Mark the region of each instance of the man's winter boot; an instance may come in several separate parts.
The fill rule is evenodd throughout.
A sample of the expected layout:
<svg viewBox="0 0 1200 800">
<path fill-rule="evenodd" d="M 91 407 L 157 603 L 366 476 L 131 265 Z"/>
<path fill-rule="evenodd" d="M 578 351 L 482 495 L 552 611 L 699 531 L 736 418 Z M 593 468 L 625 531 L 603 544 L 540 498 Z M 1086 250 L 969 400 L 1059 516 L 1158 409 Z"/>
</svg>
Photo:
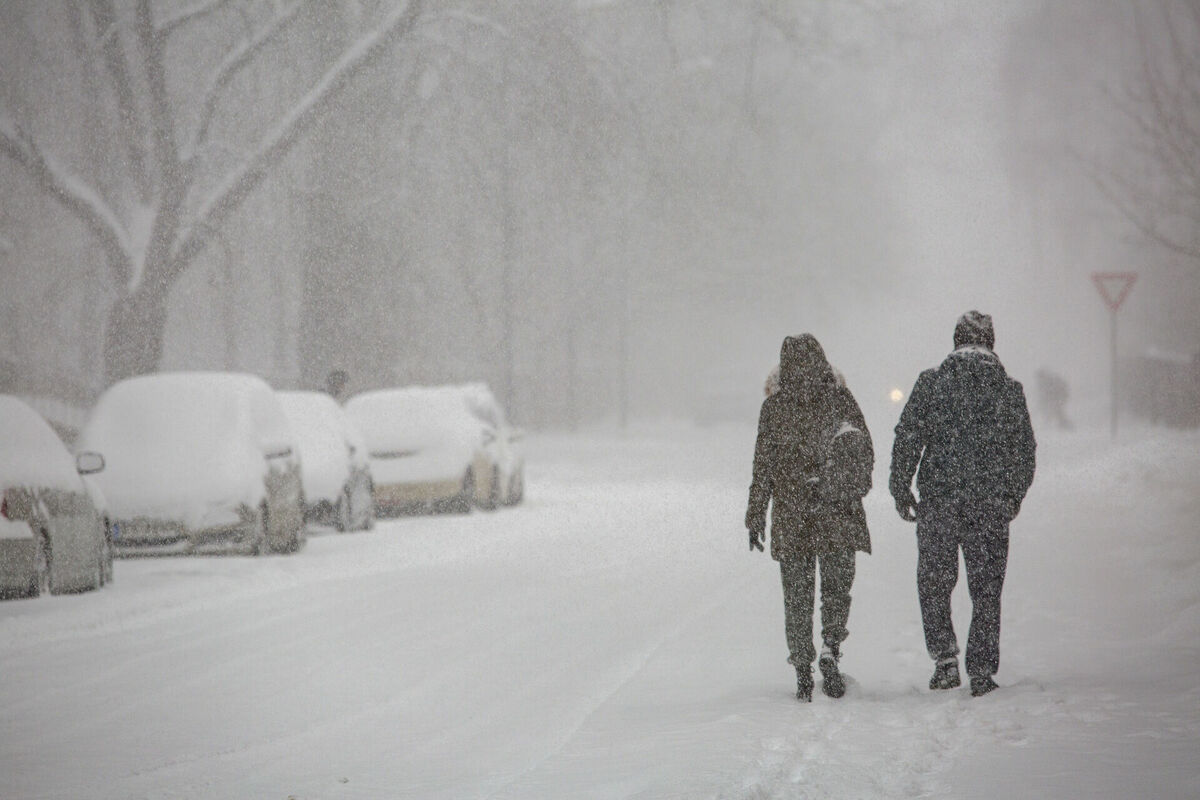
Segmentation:
<svg viewBox="0 0 1200 800">
<path fill-rule="evenodd" d="M 831 698 L 841 698 L 845 692 L 845 686 L 843 677 L 840 672 L 838 666 L 839 654 L 836 648 L 827 647 L 823 648 L 818 663 L 819 668 L 823 678 L 822 688 L 824 693 Z"/>
<path fill-rule="evenodd" d="M 796 695 L 798 701 L 805 702 L 812 702 L 813 680 L 810 666 L 802 668 L 798 667 L 796 672 L 797 676 L 797 690 Z"/>
<path fill-rule="evenodd" d="M 970 690 L 973 697 L 980 697 L 998 688 L 998 684 L 994 681 L 990 675 L 977 675 L 970 678 Z"/>
<path fill-rule="evenodd" d="M 961 685 L 960 676 L 956 657 L 942 659 L 938 661 L 928 686 L 932 690 L 942 690 L 955 688 Z"/>
</svg>

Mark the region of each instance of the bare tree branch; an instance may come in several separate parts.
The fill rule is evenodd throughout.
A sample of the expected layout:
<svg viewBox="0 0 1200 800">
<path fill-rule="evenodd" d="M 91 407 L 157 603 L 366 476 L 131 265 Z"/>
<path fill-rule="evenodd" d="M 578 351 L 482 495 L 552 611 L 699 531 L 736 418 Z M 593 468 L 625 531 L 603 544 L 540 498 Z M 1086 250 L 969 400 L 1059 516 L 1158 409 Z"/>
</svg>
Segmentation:
<svg viewBox="0 0 1200 800">
<path fill-rule="evenodd" d="M 1084 159 L 1080 159 L 1093 182 L 1117 212 L 1131 224 L 1142 236 L 1176 255 L 1200 262 L 1200 246 L 1182 241 L 1166 233 L 1157 222 L 1154 204 L 1140 197 L 1138 185 L 1107 168 L 1101 168 Z"/>
<path fill-rule="evenodd" d="M 192 259 L 204 249 L 210 230 L 219 229 L 227 218 L 265 178 L 272 167 L 288 153 L 300 137 L 358 72 L 382 55 L 388 45 L 410 33 L 421 13 L 423 0 L 410 0 L 391 11 L 377 29 L 357 41 L 259 144 L 253 154 L 226 179 L 212 196 L 201 204 L 196 219 L 172 255 L 169 272 L 171 279 L 185 268 Z"/>
<path fill-rule="evenodd" d="M 116 10 L 111 0 L 91 0 L 90 8 L 97 34 L 101 42 L 106 68 L 112 83 L 117 102 L 117 111 L 121 137 L 125 145 L 132 178 L 142 201 L 147 202 L 150 192 L 150 178 L 146 167 L 144 149 L 145 139 L 124 50 L 119 32 Z"/>
<path fill-rule="evenodd" d="M 154 27 L 149 0 L 137 0 L 135 26 L 141 51 L 144 77 L 149 90 L 149 113 L 158 184 L 157 210 L 145 242 L 135 243 L 134 284 L 148 279 L 153 280 L 157 276 L 145 274 L 151 265 L 165 265 L 169 262 L 170 250 L 181 224 L 181 210 L 191 180 L 181 167 L 175 131 L 175 122 L 166 84 L 165 46 L 167 38 Z M 135 245 L 142 245 L 140 253 Z"/>
<path fill-rule="evenodd" d="M 451 9 L 428 15 L 423 20 L 423 26 L 432 25 L 445 20 L 453 20 L 483 29 L 489 30 L 503 38 L 510 38 L 511 34 L 505 26 L 494 19 L 478 14 L 471 13 L 461 9 Z"/>
<path fill-rule="evenodd" d="M 1134 9 L 1133 18 L 1140 62 L 1130 85 L 1108 101 L 1129 126 L 1121 157 L 1103 166 L 1085 162 L 1085 171 L 1109 203 L 1141 236 L 1158 247 L 1200 266 L 1200 115 L 1196 111 L 1200 93 L 1200 11 L 1192 4 L 1183 4 L 1187 13 L 1180 13 L 1177 5 L 1168 3 L 1157 6 L 1154 18 L 1141 8 Z"/>
<path fill-rule="evenodd" d="M 184 159 L 190 162 L 207 140 L 209 129 L 215 114 L 216 106 L 222 94 L 239 72 L 251 62 L 254 56 L 270 43 L 276 40 L 297 17 L 304 4 L 304 0 L 296 0 L 277 13 L 263 29 L 231 50 L 214 74 L 204 94 L 198 125 L 185 154 Z"/>
<path fill-rule="evenodd" d="M 156 167 L 161 182 L 177 179 L 179 163 L 174 126 L 166 83 L 166 70 L 164 56 L 164 38 L 154 29 L 149 0 L 137 0 L 135 28 L 142 51 L 142 65 L 150 96 L 149 112 Z"/>
<path fill-rule="evenodd" d="M 156 31 L 159 35 L 168 36 L 182 26 L 218 10 L 228 4 L 229 0 L 208 0 L 204 2 L 199 2 L 189 7 L 181 9 L 174 14 L 166 18 L 156 25 Z"/>
<path fill-rule="evenodd" d="M 754 8 L 758 16 L 768 23 L 787 41 L 795 45 L 806 43 L 801 33 L 800 26 L 795 18 L 788 18 L 778 12 L 771 3 L 761 2 L 755 2 Z"/>
<path fill-rule="evenodd" d="M 99 194 L 48 159 L 30 135 L 18 126 L 6 124 L 6 120 L 0 117 L 0 151 L 25 169 L 27 173 L 42 189 L 61 203 L 86 225 L 99 240 L 119 285 L 125 286 L 130 278 L 130 247 L 126 231 L 113 211 Z"/>
</svg>

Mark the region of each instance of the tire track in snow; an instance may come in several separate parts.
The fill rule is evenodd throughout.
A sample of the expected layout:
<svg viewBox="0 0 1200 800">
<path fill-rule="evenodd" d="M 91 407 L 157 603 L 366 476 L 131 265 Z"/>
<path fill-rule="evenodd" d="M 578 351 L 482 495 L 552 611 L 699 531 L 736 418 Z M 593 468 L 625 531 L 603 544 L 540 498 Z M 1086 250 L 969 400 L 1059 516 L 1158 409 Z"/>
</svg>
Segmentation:
<svg viewBox="0 0 1200 800">
<path fill-rule="evenodd" d="M 702 607 L 656 637 L 652 643 L 625 657 L 619 665 L 609 669 L 601 683 L 603 687 L 591 696 L 573 717 L 555 736 L 551 747 L 519 772 L 506 779 L 484 796 L 487 800 L 496 800 L 562 752 L 595 714 L 622 691 L 650 662 L 665 644 L 677 639 L 700 620 L 706 618 L 719 608 L 728 604 L 733 597 L 742 593 L 749 581 L 744 581 L 729 588 Z"/>
</svg>

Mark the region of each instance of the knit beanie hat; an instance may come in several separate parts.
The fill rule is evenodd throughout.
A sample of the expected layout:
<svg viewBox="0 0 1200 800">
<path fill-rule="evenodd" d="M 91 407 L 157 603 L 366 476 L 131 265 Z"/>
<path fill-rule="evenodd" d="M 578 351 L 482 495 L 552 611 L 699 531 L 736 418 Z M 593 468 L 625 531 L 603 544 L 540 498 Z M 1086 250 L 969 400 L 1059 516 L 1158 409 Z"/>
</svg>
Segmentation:
<svg viewBox="0 0 1200 800">
<path fill-rule="evenodd" d="M 975 310 L 971 310 L 962 315 L 958 320 L 953 334 L 954 347 L 957 348 L 968 345 L 981 345 L 991 350 L 994 346 L 994 332 L 991 316 Z"/>
</svg>

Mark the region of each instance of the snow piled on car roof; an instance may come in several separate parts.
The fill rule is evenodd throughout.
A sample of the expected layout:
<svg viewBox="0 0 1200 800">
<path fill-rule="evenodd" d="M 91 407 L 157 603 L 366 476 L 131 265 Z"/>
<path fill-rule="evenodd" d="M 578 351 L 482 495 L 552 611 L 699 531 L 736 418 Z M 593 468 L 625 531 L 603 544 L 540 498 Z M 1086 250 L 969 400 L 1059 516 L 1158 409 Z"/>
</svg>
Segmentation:
<svg viewBox="0 0 1200 800">
<path fill-rule="evenodd" d="M 82 488 L 73 459 L 48 423 L 34 410 L 18 398 L 8 395 L 0 395 L 0 491 L 7 487 L 22 486 L 78 491 Z"/>
<path fill-rule="evenodd" d="M 372 452 L 413 449 L 453 439 L 465 439 L 473 442 L 479 437 L 480 423 L 470 412 L 460 386 L 411 386 L 402 388 L 371 391 L 353 397 L 346 405 L 347 413 L 363 433 Z"/>
<path fill-rule="evenodd" d="M 291 426 L 299 451 L 302 467 L 301 472 L 305 496 L 309 502 L 325 500 L 336 503 L 350 475 L 350 455 L 347 445 L 361 447 L 350 434 L 350 424 L 340 406 L 328 394 L 312 391 L 284 391 L 277 394 Z"/>
<path fill-rule="evenodd" d="M 133 378 L 114 385 L 101 396 L 80 437 L 80 449 L 100 452 L 106 459 L 106 469 L 95 477 L 116 517 L 144 516 L 179 520 L 198 528 L 215 508 L 231 509 L 241 504 L 256 507 L 264 495 L 265 449 L 278 446 L 292 446 L 292 435 L 276 395 L 261 378 L 241 373 L 159 373 Z"/>
<path fill-rule="evenodd" d="M 347 414 L 364 436 L 372 459 L 372 472 L 377 483 L 410 483 L 428 480 L 457 479 L 470 464 L 476 452 L 482 445 L 482 422 L 470 412 L 461 386 L 418 386 L 370 391 L 351 398 L 346 405 Z"/>
</svg>

